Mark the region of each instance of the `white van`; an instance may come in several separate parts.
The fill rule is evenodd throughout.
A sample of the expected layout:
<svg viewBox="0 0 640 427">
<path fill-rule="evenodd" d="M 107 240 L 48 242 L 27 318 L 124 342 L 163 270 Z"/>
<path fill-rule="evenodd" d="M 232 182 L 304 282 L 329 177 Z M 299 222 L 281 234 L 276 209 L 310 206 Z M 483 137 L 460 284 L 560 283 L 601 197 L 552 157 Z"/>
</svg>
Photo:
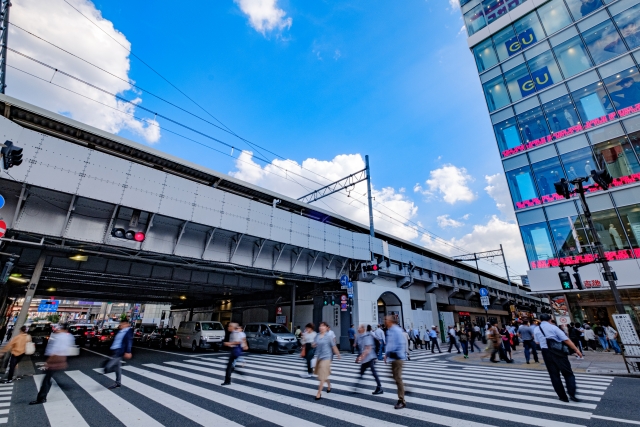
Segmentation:
<svg viewBox="0 0 640 427">
<path fill-rule="evenodd" d="M 194 352 L 200 349 L 204 349 L 213 348 L 214 351 L 218 351 L 221 347 L 225 336 L 225 331 L 223 326 L 220 322 L 212 321 L 182 321 L 177 331 L 177 345 L 178 349 L 185 348 L 190 348 Z"/>
</svg>

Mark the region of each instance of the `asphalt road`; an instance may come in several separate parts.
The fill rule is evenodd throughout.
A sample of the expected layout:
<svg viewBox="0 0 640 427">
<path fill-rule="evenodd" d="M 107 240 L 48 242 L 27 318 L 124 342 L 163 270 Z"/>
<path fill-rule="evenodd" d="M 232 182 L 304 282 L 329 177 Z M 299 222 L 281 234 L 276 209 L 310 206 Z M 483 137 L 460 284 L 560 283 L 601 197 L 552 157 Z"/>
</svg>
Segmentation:
<svg viewBox="0 0 640 427">
<path fill-rule="evenodd" d="M 295 355 L 248 354 L 245 367 L 236 369 L 231 386 L 221 387 L 227 353 L 177 351 L 135 348 L 133 358 L 124 364 L 122 388 L 111 391 L 106 388 L 114 381 L 98 371 L 106 359 L 107 350 L 82 349 L 80 356 L 70 360 L 68 370 L 55 376 L 56 382 L 45 405 L 28 406 L 28 402 L 35 399 L 42 358 L 32 358 L 34 376 L 26 376 L 8 387 L 0 388 L 0 409 L 7 425 L 19 427 L 44 426 L 181 426 L 268 426 L 272 425 L 295 426 L 311 425 L 342 426 L 360 425 L 369 427 L 394 425 L 415 426 L 435 425 L 470 426 L 490 425 L 497 426 L 619 426 L 640 425 L 640 379 L 578 375 L 580 403 L 565 403 L 558 401 L 545 373 L 505 369 L 500 367 L 469 366 L 447 361 L 446 356 L 413 353 L 412 361 L 405 364 L 404 379 L 408 390 L 407 409 L 393 410 L 397 392 L 389 367 L 380 362 L 378 366 L 385 394 L 372 397 L 373 379 L 367 372 L 356 393 L 352 389 L 359 372 L 352 355 L 346 354 L 332 365 L 332 392 L 319 401 L 314 400 L 317 383 L 315 379 L 300 378 L 299 374 L 305 371 L 302 360 Z"/>
</svg>

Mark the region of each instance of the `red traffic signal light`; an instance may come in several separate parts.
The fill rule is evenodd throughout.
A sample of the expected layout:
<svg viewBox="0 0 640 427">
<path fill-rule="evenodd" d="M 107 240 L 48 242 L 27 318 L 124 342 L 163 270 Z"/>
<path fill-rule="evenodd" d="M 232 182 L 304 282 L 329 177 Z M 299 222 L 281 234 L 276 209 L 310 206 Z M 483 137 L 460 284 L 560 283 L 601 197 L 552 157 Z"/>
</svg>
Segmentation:
<svg viewBox="0 0 640 427">
<path fill-rule="evenodd" d="M 114 228 L 111 233 L 112 237 L 120 239 L 131 240 L 138 242 L 144 242 L 146 235 L 142 232 L 131 230 L 126 230 L 122 228 Z"/>
</svg>

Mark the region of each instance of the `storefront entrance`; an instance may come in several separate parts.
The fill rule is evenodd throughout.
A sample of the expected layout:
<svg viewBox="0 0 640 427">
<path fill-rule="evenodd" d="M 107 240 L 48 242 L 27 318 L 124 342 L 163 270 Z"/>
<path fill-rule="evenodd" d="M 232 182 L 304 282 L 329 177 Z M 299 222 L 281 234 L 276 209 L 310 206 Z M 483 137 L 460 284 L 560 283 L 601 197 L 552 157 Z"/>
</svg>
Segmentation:
<svg viewBox="0 0 640 427">
<path fill-rule="evenodd" d="M 402 304 L 400 300 L 394 293 L 390 292 L 384 292 L 379 298 L 377 302 L 378 310 L 378 319 L 379 323 L 383 323 L 386 315 L 391 315 L 395 316 L 397 321 L 400 326 L 404 328 L 404 316 L 403 311 Z"/>
</svg>

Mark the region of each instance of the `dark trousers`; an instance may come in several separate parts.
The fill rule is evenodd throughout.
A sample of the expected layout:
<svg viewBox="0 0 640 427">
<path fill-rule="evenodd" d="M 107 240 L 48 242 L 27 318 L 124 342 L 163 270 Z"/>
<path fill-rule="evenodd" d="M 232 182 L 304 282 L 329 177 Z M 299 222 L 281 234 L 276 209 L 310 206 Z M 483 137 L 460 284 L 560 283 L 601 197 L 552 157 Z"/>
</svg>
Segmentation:
<svg viewBox="0 0 640 427">
<path fill-rule="evenodd" d="M 502 345 L 494 346 L 493 345 L 493 343 L 490 343 L 493 347 L 492 352 L 490 358 L 491 361 L 494 361 L 495 359 L 496 354 L 498 354 L 500 360 L 504 360 L 506 361 L 510 360 L 507 355 Z"/>
<path fill-rule="evenodd" d="M 353 339 L 349 338 L 350 346 L 352 355 L 353 354 L 355 353 L 355 349 L 354 342 L 355 344 L 355 339 Z"/>
<path fill-rule="evenodd" d="M 482 351 L 477 344 L 475 339 L 474 339 L 470 341 L 470 351 L 473 352 L 474 352 L 474 347 L 480 352 Z"/>
<path fill-rule="evenodd" d="M 434 337 L 432 337 L 430 338 L 431 344 L 431 352 L 434 353 L 434 351 L 437 347 L 439 353 L 441 353 L 441 350 L 438 343 L 438 339 Z"/>
<path fill-rule="evenodd" d="M 431 346 L 430 345 L 430 340 L 427 336 L 423 341 L 426 350 L 429 350 Z"/>
<path fill-rule="evenodd" d="M 52 378 L 56 373 L 61 371 L 56 370 L 48 369 L 45 372 L 45 376 L 37 396 L 37 400 L 40 401 L 46 400 L 46 398 L 51 387 Z"/>
<path fill-rule="evenodd" d="M 104 374 L 115 372 L 116 376 L 115 380 L 116 384 L 121 385 L 121 367 L 122 357 L 115 356 L 116 352 L 112 357 L 106 364 L 104 368 Z"/>
<path fill-rule="evenodd" d="M 313 359 L 315 352 L 315 350 L 310 343 L 306 343 L 305 346 L 305 357 L 304 357 L 306 362 L 307 372 L 309 375 L 312 374 L 313 370 L 311 366 L 311 360 Z"/>
<path fill-rule="evenodd" d="M 7 378 L 7 380 L 12 380 L 17 365 L 23 357 L 25 355 L 23 354 L 16 356 L 12 354 L 10 357 L 9 366 L 9 370 Z"/>
<path fill-rule="evenodd" d="M 375 369 L 375 359 L 373 359 L 368 362 L 364 363 L 361 364 L 360 369 L 360 377 L 362 377 L 368 368 L 369 369 L 370 369 L 373 376 L 376 382 L 377 386 L 377 388 L 381 388 L 381 383 L 379 379 L 378 375 Z"/>
<path fill-rule="evenodd" d="M 448 352 L 451 352 L 452 351 L 452 347 L 455 345 L 456 350 L 460 353 L 460 349 L 457 342 L 455 338 L 450 336 L 450 343 L 449 347 Z"/>
<path fill-rule="evenodd" d="M 575 396 L 576 392 L 576 384 L 575 377 L 572 371 L 568 356 L 559 356 L 552 353 L 547 349 L 541 349 L 543 359 L 548 371 L 553 387 L 559 398 L 564 400 L 568 398 L 563 385 L 560 375 L 564 376 L 569 396 Z"/>
<path fill-rule="evenodd" d="M 523 340 L 524 353 L 526 361 L 529 362 L 530 360 L 530 355 L 532 354 L 535 362 L 539 362 L 538 356 L 534 340 Z"/>
<path fill-rule="evenodd" d="M 225 378 L 224 382 L 226 383 L 230 383 L 231 381 L 231 374 L 234 369 L 234 363 L 236 359 L 236 358 L 233 353 L 233 351 L 231 351 L 229 355 L 228 361 L 225 374 Z"/>
<path fill-rule="evenodd" d="M 461 341 L 461 345 L 463 350 L 463 354 L 466 356 L 468 356 L 468 350 L 469 350 L 468 346 L 468 342 L 466 341 Z"/>
</svg>

